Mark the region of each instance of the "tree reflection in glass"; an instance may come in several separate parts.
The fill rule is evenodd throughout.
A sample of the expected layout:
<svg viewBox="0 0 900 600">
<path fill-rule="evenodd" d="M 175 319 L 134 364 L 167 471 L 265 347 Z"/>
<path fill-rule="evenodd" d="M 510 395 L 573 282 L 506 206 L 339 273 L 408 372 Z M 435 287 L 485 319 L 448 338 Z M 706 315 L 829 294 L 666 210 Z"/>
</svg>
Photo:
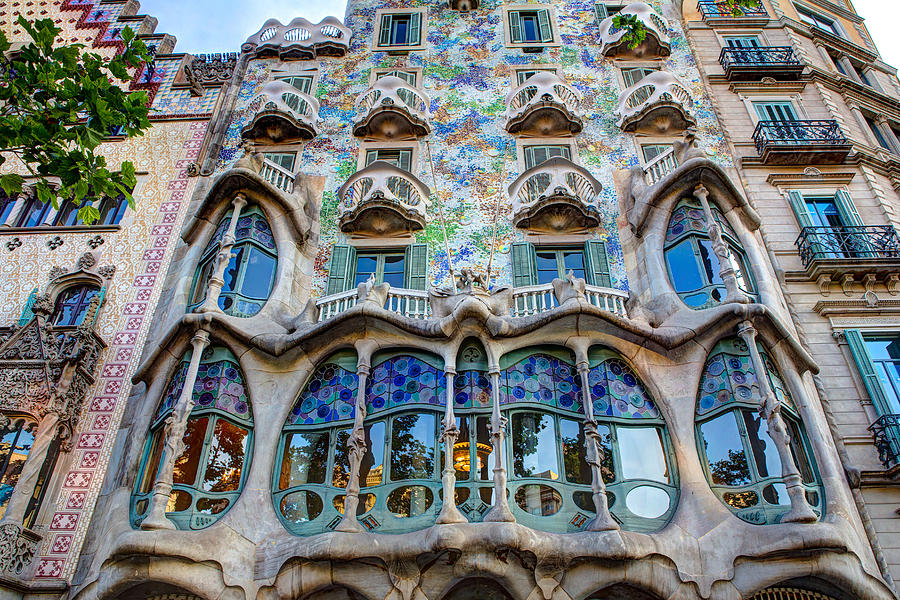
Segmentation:
<svg viewBox="0 0 900 600">
<path fill-rule="evenodd" d="M 183 439 L 185 446 L 184 451 L 175 461 L 173 482 L 177 484 L 193 485 L 195 481 L 208 423 L 208 417 L 189 418 Z"/>
<path fill-rule="evenodd" d="M 760 477 L 780 476 L 782 472 L 781 462 L 774 442 L 768 434 L 766 421 L 757 412 L 743 409 L 741 411 L 757 470 Z"/>
<path fill-rule="evenodd" d="M 750 472 L 738 429 L 733 413 L 729 412 L 701 425 L 701 434 L 713 483 L 719 485 L 738 486 L 750 483 Z"/>
<path fill-rule="evenodd" d="M 433 476 L 434 470 L 435 419 L 433 414 L 429 413 L 422 414 L 404 414 L 396 416 L 392 420 L 391 443 L 391 465 L 390 476 L 392 481 L 399 481 L 411 479 L 427 479 Z"/>
<path fill-rule="evenodd" d="M 536 477 L 556 480 L 560 475 L 553 470 L 557 468 L 556 440 L 554 420 L 551 415 L 527 412 L 517 412 L 512 415 L 512 436 L 514 471 L 517 477 Z"/>
<path fill-rule="evenodd" d="M 279 480 L 279 489 L 285 489 L 299 485 L 310 483 L 324 483 L 326 475 L 329 436 L 327 432 L 306 433 L 308 434 L 292 433 L 288 435 L 285 444 Z"/>
<path fill-rule="evenodd" d="M 383 479 L 384 443 L 385 431 L 385 422 L 377 422 L 364 427 L 367 450 L 360 463 L 359 483 L 360 487 L 367 487 L 381 484 Z M 337 431 L 335 446 L 335 454 L 332 481 L 332 486 L 340 488 L 346 488 L 349 481 L 349 454 L 347 448 L 350 432 L 350 428 Z"/>
<path fill-rule="evenodd" d="M 235 491 L 239 488 L 245 455 L 245 445 L 249 431 L 220 418 L 215 424 L 211 445 L 207 458 L 207 464 L 201 488 L 207 491 L 218 492 Z"/>
<path fill-rule="evenodd" d="M 617 439 L 622 465 L 622 477 L 627 480 L 632 479 L 646 479 L 669 484 L 669 477 L 660 430 L 656 428 L 617 427 L 616 431 Z"/>
<path fill-rule="evenodd" d="M 559 421 L 566 480 L 572 483 L 591 484 L 591 471 L 590 466 L 587 462 L 585 439 L 582 425 L 577 421 L 561 418 Z"/>
</svg>

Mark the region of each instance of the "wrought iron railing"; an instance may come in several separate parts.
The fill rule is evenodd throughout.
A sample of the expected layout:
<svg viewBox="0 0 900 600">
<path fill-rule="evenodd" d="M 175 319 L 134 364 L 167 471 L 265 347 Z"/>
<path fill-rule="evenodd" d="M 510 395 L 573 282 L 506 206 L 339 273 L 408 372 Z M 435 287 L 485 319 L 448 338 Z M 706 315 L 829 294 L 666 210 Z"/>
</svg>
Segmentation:
<svg viewBox="0 0 900 600">
<path fill-rule="evenodd" d="M 873 434 L 875 446 L 879 453 L 879 457 L 885 467 L 888 468 L 898 464 L 898 458 L 900 458 L 900 415 L 894 414 L 887 414 L 880 417 L 868 428 Z"/>
<path fill-rule="evenodd" d="M 783 147 L 816 145 L 827 146 L 835 146 L 850 145 L 849 141 L 842 132 L 836 120 L 797 120 L 795 121 L 760 121 L 754 132 L 754 139 L 757 150 L 761 155 L 769 147 Z"/>
<path fill-rule="evenodd" d="M 858 259 L 900 259 L 900 238 L 892 226 L 842 226 L 840 227 L 804 227 L 796 242 L 804 267 L 808 268 L 813 262 L 823 260 Z"/>
<path fill-rule="evenodd" d="M 732 19 L 753 18 L 768 17 L 768 14 L 760 0 L 756 6 L 735 8 L 725 2 L 710 0 L 701 0 L 697 6 L 698 10 L 704 19 Z"/>
<path fill-rule="evenodd" d="M 793 48 L 789 47 L 729 48 L 723 48 L 720 54 L 720 63 L 725 70 L 734 67 L 772 67 L 797 66 L 801 64 L 794 54 Z"/>
</svg>

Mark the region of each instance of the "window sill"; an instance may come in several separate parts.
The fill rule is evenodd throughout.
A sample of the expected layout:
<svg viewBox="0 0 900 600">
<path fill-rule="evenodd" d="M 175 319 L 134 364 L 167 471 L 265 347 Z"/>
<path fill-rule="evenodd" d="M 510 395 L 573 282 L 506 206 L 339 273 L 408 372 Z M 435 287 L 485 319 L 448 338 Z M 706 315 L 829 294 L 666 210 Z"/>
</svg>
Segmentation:
<svg viewBox="0 0 900 600">
<path fill-rule="evenodd" d="M 11 227 L 0 224 L 0 235 L 31 233 L 39 234 L 48 233 L 87 233 L 91 232 L 100 233 L 111 233 L 121 231 L 121 225 L 85 226 L 47 226 L 47 225 L 32 227 Z"/>
<path fill-rule="evenodd" d="M 386 52 L 389 54 L 406 54 L 413 51 L 422 51 L 426 50 L 425 44 L 418 44 L 416 45 L 381 46 L 377 45 L 373 46 L 372 51 L 375 52 Z"/>
</svg>

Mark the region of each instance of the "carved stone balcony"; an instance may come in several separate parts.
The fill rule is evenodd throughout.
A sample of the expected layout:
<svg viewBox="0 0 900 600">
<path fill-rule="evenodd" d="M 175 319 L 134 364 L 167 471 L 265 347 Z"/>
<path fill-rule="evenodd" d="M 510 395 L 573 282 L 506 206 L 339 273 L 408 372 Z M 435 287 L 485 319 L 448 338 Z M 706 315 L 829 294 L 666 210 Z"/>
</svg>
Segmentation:
<svg viewBox="0 0 900 600">
<path fill-rule="evenodd" d="M 513 223 L 519 228 L 556 233 L 597 227 L 601 221 L 598 206 L 598 196 L 603 187 L 588 171 L 561 157 L 557 157 L 548 160 L 522 173 L 509 188 L 509 196 L 512 202 Z"/>
<path fill-rule="evenodd" d="M 38 533 L 10 522 L 0 525 L 0 578 L 23 581 L 30 578 L 30 569 L 42 538 Z"/>
<path fill-rule="evenodd" d="M 623 15 L 633 15 L 644 25 L 645 39 L 637 47 L 632 49 L 625 40 L 626 29 L 616 28 L 614 24 L 614 15 L 603 20 L 599 25 L 600 33 L 601 54 L 606 57 L 635 58 L 650 58 L 668 56 L 670 52 L 670 41 L 665 20 L 644 2 L 635 2 L 624 7 L 616 14 Z"/>
<path fill-rule="evenodd" d="M 340 221 L 341 230 L 345 233 L 379 236 L 398 235 L 424 229 L 426 210 L 429 203 L 430 189 L 410 173 L 383 161 L 376 161 L 354 174 L 338 191 L 342 202 Z"/>
<path fill-rule="evenodd" d="M 260 172 L 261 176 L 275 187 L 289 193 L 293 192 L 295 177 L 294 173 L 278 164 L 264 158 L 262 160 L 262 168 Z"/>
<path fill-rule="evenodd" d="M 300 91 L 293 86 L 283 81 L 274 81 L 265 85 L 259 94 L 250 105 L 257 106 L 253 119 L 242 130 L 242 137 L 263 144 L 274 144 L 289 143 L 311 139 L 317 135 L 316 123 L 319 109 L 318 101 L 311 96 Z"/>
<path fill-rule="evenodd" d="M 430 133 L 428 121 L 430 114 L 429 108 L 430 100 L 425 94 L 398 77 L 390 76 L 381 79 L 360 95 L 356 102 L 357 117 L 354 126 L 354 135 L 361 137 L 379 137 L 389 139 L 400 139 L 424 136 Z"/>
<path fill-rule="evenodd" d="M 506 96 L 507 110 L 505 114 L 507 131 L 512 134 L 521 133 L 548 136 L 580 132 L 583 128 L 582 118 L 578 107 L 581 101 L 580 93 L 553 73 L 547 72 L 538 72 L 530 77 L 522 84 L 515 88 Z"/>
<path fill-rule="evenodd" d="M 659 134 L 685 130 L 697 124 L 690 111 L 693 104 L 692 96 L 685 86 L 669 73 L 660 71 L 650 74 L 622 92 L 617 110 L 618 120 L 617 124 L 623 131 Z"/>
<path fill-rule="evenodd" d="M 757 80 L 763 77 L 770 77 L 777 80 L 797 80 L 805 67 L 797 58 L 792 47 L 759 47 L 757 48 L 723 48 L 720 54 L 720 62 L 725 72 L 726 77 L 731 81 L 738 81 Z"/>
<path fill-rule="evenodd" d="M 736 10 L 724 2 L 713 0 L 700 0 L 696 8 L 701 14 L 704 22 L 710 26 L 733 26 L 763 25 L 769 20 L 769 16 L 761 1 L 754 7 L 747 7 Z"/>
<path fill-rule="evenodd" d="M 277 56 L 281 59 L 311 60 L 319 56 L 343 56 L 348 52 L 351 35 L 351 30 L 335 17 L 327 17 L 318 24 L 312 24 L 308 20 L 298 17 L 285 26 L 278 19 L 269 19 L 257 33 L 249 37 L 241 48 L 242 52 L 248 53 L 254 58 Z"/>
<path fill-rule="evenodd" d="M 900 415 L 894 414 L 887 414 L 880 417 L 868 428 L 873 434 L 875 446 L 879 453 L 879 457 L 885 467 L 890 469 L 900 465 Z"/>
<path fill-rule="evenodd" d="M 675 156 L 674 148 L 670 148 L 657 156 L 649 162 L 643 167 L 647 184 L 652 186 L 669 174 L 677 167 Z"/>
<path fill-rule="evenodd" d="M 760 121 L 753 135 L 757 150 L 763 163 L 770 165 L 841 164 L 852 150 L 852 144 L 843 134 L 836 120 L 798 120 L 796 121 Z"/>
<path fill-rule="evenodd" d="M 448 5 L 451 10 L 456 10 L 464 12 L 478 9 L 480 5 L 479 0 L 448 0 Z"/>
</svg>

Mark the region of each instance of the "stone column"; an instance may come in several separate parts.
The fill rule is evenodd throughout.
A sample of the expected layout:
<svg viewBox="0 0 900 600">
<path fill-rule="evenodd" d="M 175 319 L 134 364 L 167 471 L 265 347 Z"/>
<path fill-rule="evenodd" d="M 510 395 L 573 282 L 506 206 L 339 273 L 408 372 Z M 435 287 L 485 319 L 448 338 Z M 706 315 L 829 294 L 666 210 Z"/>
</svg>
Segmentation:
<svg viewBox="0 0 900 600">
<path fill-rule="evenodd" d="M 210 277 L 206 298 L 196 312 L 211 312 L 222 311 L 218 306 L 218 300 L 225 283 L 224 278 L 226 268 L 232 256 L 232 251 L 235 241 L 235 232 L 242 210 L 247 204 L 246 198 L 241 194 L 237 194 L 232 202 L 233 209 L 230 222 L 226 232 L 220 242 L 220 250 L 215 258 L 216 266 Z"/>
<path fill-rule="evenodd" d="M 593 412 L 593 405 L 589 383 L 589 364 L 586 356 L 579 356 L 577 366 L 582 388 L 582 400 L 585 414 L 584 425 L 587 461 L 591 469 L 592 496 L 595 509 L 596 517 L 587 524 L 585 529 L 589 531 L 606 531 L 619 529 L 618 525 L 609 512 L 608 501 L 605 484 L 602 477 L 601 462 L 603 458 L 603 452 L 600 441 L 600 436 Z"/>
<path fill-rule="evenodd" d="M 816 521 L 817 517 L 807 502 L 801 477 L 790 450 L 790 438 L 781 413 L 781 406 L 772 389 L 768 380 L 766 367 L 756 344 L 756 330 L 750 321 L 743 321 L 738 328 L 738 334 L 747 345 L 762 398 L 759 410 L 761 416 L 765 417 L 767 424 L 767 432 L 776 445 L 782 467 L 782 475 L 791 503 L 791 510 L 780 521 L 786 523 L 798 522 L 803 523 Z"/>
<path fill-rule="evenodd" d="M 364 528 L 358 522 L 356 513 L 359 501 L 360 486 L 359 481 L 361 462 L 368 449 L 366 444 L 364 422 L 367 413 L 366 404 L 366 389 L 368 378 L 370 374 L 370 353 L 359 353 L 357 366 L 358 384 L 355 411 L 354 425 L 347 442 L 349 465 L 349 478 L 345 493 L 343 517 L 335 530 L 345 532 L 363 532 Z"/>
<path fill-rule="evenodd" d="M 60 414 L 55 408 L 48 411 L 41 420 L 36 430 L 32 447 L 24 464 L 2 520 L 3 523 L 13 523 L 22 526 L 41 470 L 49 452 L 50 447 L 58 434 L 60 419 Z"/>
<path fill-rule="evenodd" d="M 504 457 L 505 453 L 505 427 L 508 420 L 500 414 L 500 373 L 499 366 L 490 366 L 490 374 L 492 386 L 492 403 L 491 436 L 494 458 L 493 478 L 494 488 L 494 503 L 490 510 L 483 517 L 484 522 L 515 522 L 515 518 L 510 510 L 506 493 L 507 474 Z"/>
<path fill-rule="evenodd" d="M 859 106 L 848 102 L 848 107 L 856 120 L 859 128 L 863 136 L 863 141 L 869 145 L 881 149 L 882 147 L 875 136 Z"/>
<path fill-rule="evenodd" d="M 704 211 L 708 234 L 712 243 L 713 250 L 719 262 L 719 274 L 726 288 L 726 297 L 723 303 L 747 303 L 750 299 L 738 288 L 736 274 L 730 258 L 730 253 L 728 247 L 723 238 L 721 227 L 713 216 L 708 200 L 709 191 L 701 184 L 695 188 L 694 195 L 700 202 Z"/>
<path fill-rule="evenodd" d="M 827 50 L 823 44 L 815 43 L 818 52 L 823 63 L 827 68 L 839 74 L 839 72 Z"/>
<path fill-rule="evenodd" d="M 446 388 L 445 414 L 442 424 L 442 434 L 440 440 L 444 447 L 444 463 L 442 475 L 443 505 L 436 521 L 437 524 L 458 523 L 468 522 L 466 518 L 457 508 L 455 500 L 455 486 L 456 480 L 454 462 L 454 448 L 459 436 L 459 430 L 456 424 L 454 411 L 455 383 L 456 370 L 454 366 L 445 366 Z"/>
<path fill-rule="evenodd" d="M 209 334 L 206 330 L 199 329 L 191 340 L 192 352 L 182 391 L 170 416 L 166 419 L 165 428 L 164 449 L 153 486 L 148 515 L 141 524 L 141 528 L 146 530 L 159 529 L 175 529 L 175 525 L 165 516 L 166 509 L 173 486 L 174 468 L 177 458 L 183 453 L 185 445 L 183 439 L 187 426 L 187 422 L 194 404 L 193 393 L 202 353 L 210 343 Z"/>
</svg>

